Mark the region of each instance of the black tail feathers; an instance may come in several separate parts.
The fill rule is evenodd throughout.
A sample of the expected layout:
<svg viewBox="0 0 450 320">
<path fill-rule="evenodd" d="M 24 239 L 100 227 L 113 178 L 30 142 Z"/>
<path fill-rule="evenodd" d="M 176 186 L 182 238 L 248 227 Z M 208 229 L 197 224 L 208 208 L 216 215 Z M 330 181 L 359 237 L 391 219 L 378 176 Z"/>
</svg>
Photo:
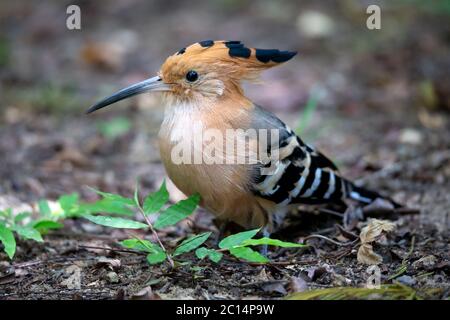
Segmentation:
<svg viewBox="0 0 450 320">
<path fill-rule="evenodd" d="M 362 187 L 359 187 L 347 180 L 346 181 L 346 190 L 349 198 L 350 198 L 357 201 L 362 203 L 369 204 L 376 200 L 378 198 L 380 198 L 389 201 L 394 207 L 395 208 L 399 208 L 403 206 L 399 204 L 393 200 L 391 198 L 380 195 L 378 192 L 366 189 Z"/>
</svg>

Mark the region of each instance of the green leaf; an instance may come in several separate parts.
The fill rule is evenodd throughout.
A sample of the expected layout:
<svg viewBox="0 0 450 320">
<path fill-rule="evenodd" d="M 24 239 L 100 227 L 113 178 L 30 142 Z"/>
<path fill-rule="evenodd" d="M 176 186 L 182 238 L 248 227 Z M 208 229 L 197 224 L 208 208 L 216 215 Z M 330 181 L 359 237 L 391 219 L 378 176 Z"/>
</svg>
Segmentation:
<svg viewBox="0 0 450 320">
<path fill-rule="evenodd" d="M 176 249 L 173 255 L 174 256 L 176 256 L 184 253 L 189 252 L 195 249 L 201 245 L 208 239 L 211 234 L 211 232 L 208 232 L 197 235 L 196 235 L 184 240 Z"/>
<path fill-rule="evenodd" d="M 117 217 L 103 216 L 84 215 L 83 218 L 85 218 L 90 221 L 97 224 L 109 227 L 117 228 L 132 229 L 141 229 L 149 227 L 146 224 L 136 221 Z"/>
<path fill-rule="evenodd" d="M 55 221 L 49 220 L 41 220 L 37 221 L 34 221 L 27 225 L 33 226 L 32 227 L 40 232 L 40 233 L 48 231 L 50 229 L 58 229 L 63 227 L 63 224 L 60 223 Z"/>
<path fill-rule="evenodd" d="M 50 208 L 47 200 L 40 200 L 38 203 L 39 210 L 42 216 L 50 217 L 51 215 L 51 210 Z"/>
<path fill-rule="evenodd" d="M 134 202 L 137 207 L 140 207 L 139 196 L 139 183 L 137 180 L 134 193 L 134 199 L 133 197 Z"/>
<path fill-rule="evenodd" d="M 144 203 L 143 209 L 146 215 L 158 212 L 166 204 L 169 199 L 169 194 L 166 188 L 166 182 L 164 181 L 158 191 L 149 195 L 145 198 Z"/>
<path fill-rule="evenodd" d="M 77 204 L 79 199 L 79 195 L 76 193 L 71 193 L 73 194 L 64 195 L 60 196 L 58 200 L 59 203 L 63 210 L 68 212 Z"/>
<path fill-rule="evenodd" d="M 145 252 L 156 252 L 160 250 L 159 246 L 147 240 L 143 240 L 134 238 L 135 239 L 127 239 L 119 242 L 123 247 L 140 251 Z"/>
<path fill-rule="evenodd" d="M 222 259 L 223 255 L 222 253 L 215 250 L 206 248 L 204 247 L 199 247 L 195 252 L 196 256 L 200 259 L 205 259 L 203 258 L 207 257 L 212 261 L 216 263 L 217 263 Z"/>
<path fill-rule="evenodd" d="M 131 121 L 124 117 L 116 117 L 114 119 L 102 122 L 98 124 L 98 128 L 102 135 L 103 135 L 107 138 L 112 140 L 125 134 L 131 129 Z"/>
<path fill-rule="evenodd" d="M 31 212 L 23 212 L 19 213 L 19 214 L 15 216 L 14 221 L 16 223 L 18 223 L 29 217 L 31 217 Z"/>
<path fill-rule="evenodd" d="M 188 198 L 189 199 L 182 200 L 163 211 L 154 224 L 154 228 L 161 229 L 168 226 L 173 225 L 182 220 L 188 216 L 194 211 L 200 200 L 200 196 L 197 194 L 195 194 Z"/>
<path fill-rule="evenodd" d="M 17 224 L 14 228 L 14 232 L 15 230 L 19 235 L 20 236 L 25 239 L 29 239 L 34 240 L 38 242 L 42 242 L 44 241 L 39 231 L 34 228 L 26 226 L 27 227 L 17 226 Z"/>
<path fill-rule="evenodd" d="M 10 208 L 6 209 L 2 211 L 1 209 L 0 211 L 0 216 L 2 216 L 8 219 L 12 218 L 12 209 Z"/>
<path fill-rule="evenodd" d="M 85 214 L 102 213 L 114 214 L 121 215 L 134 216 L 134 211 L 129 208 L 129 205 L 124 205 L 123 202 L 108 199 L 106 198 L 100 200 L 93 203 L 85 203 L 81 204 L 79 210 Z"/>
<path fill-rule="evenodd" d="M 263 237 L 265 238 L 255 239 L 250 239 L 246 240 L 241 243 L 242 246 L 255 245 L 270 245 L 274 246 L 290 248 L 293 247 L 303 247 L 307 245 L 302 244 L 289 242 L 285 242 L 280 240 Z"/>
<path fill-rule="evenodd" d="M 100 195 L 104 198 L 113 201 L 121 203 L 124 205 L 135 206 L 134 200 L 115 194 L 104 192 L 103 192 L 91 187 L 88 188 Z"/>
<path fill-rule="evenodd" d="M 0 224 L 0 241 L 4 246 L 4 250 L 10 259 L 12 259 L 15 253 L 16 249 L 16 243 L 13 232 L 8 228 L 2 224 Z"/>
<path fill-rule="evenodd" d="M 149 264 L 157 264 L 162 262 L 166 260 L 167 256 L 165 252 L 161 250 L 155 253 L 151 253 L 147 255 L 147 260 Z"/>
<path fill-rule="evenodd" d="M 50 219 L 55 220 L 59 218 L 64 218 L 65 216 L 65 212 L 61 206 L 59 202 L 49 201 L 45 200 L 41 200 L 38 204 L 40 209 L 41 215 L 42 217 Z"/>
<path fill-rule="evenodd" d="M 269 262 L 269 259 L 257 252 L 248 247 L 237 247 L 235 248 L 230 248 L 229 250 L 232 255 L 238 258 L 246 260 L 252 262 L 262 263 L 266 263 Z"/>
<path fill-rule="evenodd" d="M 72 217 L 84 213 L 80 207 L 79 202 L 79 195 L 76 193 L 71 193 L 73 194 L 63 195 L 59 197 L 58 202 L 61 208 L 63 209 L 64 213 L 64 217 Z"/>
<path fill-rule="evenodd" d="M 261 229 L 253 229 L 255 230 L 251 230 L 239 233 L 232 235 L 229 236 L 220 241 L 219 246 L 219 248 L 224 249 L 228 249 L 232 247 L 240 245 L 243 241 L 250 239 L 256 235 L 259 231 Z"/>
</svg>

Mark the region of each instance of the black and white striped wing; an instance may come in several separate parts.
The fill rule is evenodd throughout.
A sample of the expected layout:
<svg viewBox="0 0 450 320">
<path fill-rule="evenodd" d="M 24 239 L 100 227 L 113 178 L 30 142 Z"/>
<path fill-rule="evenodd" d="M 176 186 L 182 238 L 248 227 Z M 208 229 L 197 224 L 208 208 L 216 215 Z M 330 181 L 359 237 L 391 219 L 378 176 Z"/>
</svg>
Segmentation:
<svg viewBox="0 0 450 320">
<path fill-rule="evenodd" d="M 277 143 L 279 158 L 266 164 L 255 167 L 253 184 L 252 187 L 255 194 L 269 200 L 281 205 L 286 205 L 295 203 L 316 204 L 341 201 L 346 196 L 345 181 L 339 175 L 336 166 L 327 158 L 319 152 L 315 151 L 312 147 L 307 145 L 289 128 L 282 122 L 272 114 L 264 111 L 263 117 L 270 117 L 269 123 L 273 124 L 276 123 L 280 132 L 280 140 L 278 144 Z M 274 149 L 270 149 L 268 153 L 274 153 Z M 274 148 L 273 144 L 268 148 Z"/>
</svg>

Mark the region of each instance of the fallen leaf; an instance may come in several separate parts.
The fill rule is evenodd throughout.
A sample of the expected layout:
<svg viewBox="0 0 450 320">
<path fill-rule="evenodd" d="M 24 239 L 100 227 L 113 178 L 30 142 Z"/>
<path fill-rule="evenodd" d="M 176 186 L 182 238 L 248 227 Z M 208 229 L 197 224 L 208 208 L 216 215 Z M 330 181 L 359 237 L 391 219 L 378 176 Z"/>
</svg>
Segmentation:
<svg viewBox="0 0 450 320">
<path fill-rule="evenodd" d="M 360 234 L 360 238 L 362 243 L 370 243 L 376 240 L 384 232 L 390 232 L 394 230 L 395 228 L 395 224 L 391 221 L 375 219 L 371 219 L 366 227 L 363 228 Z"/>
<path fill-rule="evenodd" d="M 378 239 L 384 232 L 392 232 L 395 228 L 395 224 L 389 221 L 385 220 L 371 219 L 367 226 L 362 229 L 360 235 L 361 245 L 358 251 L 357 255 L 357 259 L 359 263 L 367 264 L 369 265 L 378 264 L 382 262 L 382 257 L 374 252 L 373 249 L 372 243 Z"/>
<path fill-rule="evenodd" d="M 369 265 L 374 265 L 378 264 L 382 262 L 382 257 L 374 252 L 371 244 L 365 243 L 366 244 L 362 244 L 358 251 L 357 256 L 357 258 L 358 262 Z"/>
</svg>

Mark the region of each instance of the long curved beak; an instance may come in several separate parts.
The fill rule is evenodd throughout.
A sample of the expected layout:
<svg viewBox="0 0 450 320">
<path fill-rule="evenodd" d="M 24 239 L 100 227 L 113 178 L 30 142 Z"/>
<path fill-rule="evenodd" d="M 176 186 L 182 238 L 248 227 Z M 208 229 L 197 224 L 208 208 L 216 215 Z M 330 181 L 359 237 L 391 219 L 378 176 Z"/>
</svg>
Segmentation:
<svg viewBox="0 0 450 320">
<path fill-rule="evenodd" d="M 102 100 L 90 107 L 86 112 L 88 114 L 105 107 L 114 103 L 136 95 L 147 92 L 152 91 L 169 91 L 170 87 L 162 81 L 161 77 L 156 76 L 125 88 Z"/>
</svg>

